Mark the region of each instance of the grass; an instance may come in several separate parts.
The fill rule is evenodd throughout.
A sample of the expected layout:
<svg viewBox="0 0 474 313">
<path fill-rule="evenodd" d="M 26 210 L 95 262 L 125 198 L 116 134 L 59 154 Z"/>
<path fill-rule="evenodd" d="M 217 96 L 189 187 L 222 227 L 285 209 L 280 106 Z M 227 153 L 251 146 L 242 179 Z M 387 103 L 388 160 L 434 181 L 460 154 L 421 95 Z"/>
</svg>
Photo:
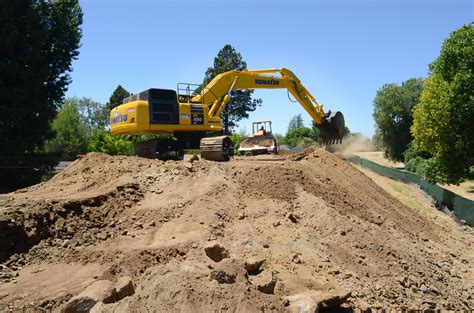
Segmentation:
<svg viewBox="0 0 474 313">
<path fill-rule="evenodd" d="M 387 185 L 395 192 L 389 192 L 393 195 L 401 202 L 409 207 L 418 211 L 423 211 L 424 207 L 417 198 L 417 195 L 414 195 L 414 191 L 413 189 L 418 187 L 408 185 L 408 184 L 396 181 L 387 181 Z"/>
<path fill-rule="evenodd" d="M 433 209 L 431 200 L 418 186 L 390 179 L 360 166 L 356 166 L 359 170 L 369 177 L 378 185 L 402 203 L 413 210 L 424 215 L 428 215 L 433 214 Z"/>
<path fill-rule="evenodd" d="M 353 154 L 381 165 L 388 167 L 397 168 L 397 169 L 404 168 L 404 164 L 400 162 L 398 163 L 392 161 L 385 158 L 382 151 L 375 151 L 371 152 L 358 152 Z M 474 180 L 469 180 L 464 182 L 457 186 L 455 185 L 449 185 L 439 184 L 440 186 L 453 192 L 467 199 L 474 200 Z"/>
</svg>

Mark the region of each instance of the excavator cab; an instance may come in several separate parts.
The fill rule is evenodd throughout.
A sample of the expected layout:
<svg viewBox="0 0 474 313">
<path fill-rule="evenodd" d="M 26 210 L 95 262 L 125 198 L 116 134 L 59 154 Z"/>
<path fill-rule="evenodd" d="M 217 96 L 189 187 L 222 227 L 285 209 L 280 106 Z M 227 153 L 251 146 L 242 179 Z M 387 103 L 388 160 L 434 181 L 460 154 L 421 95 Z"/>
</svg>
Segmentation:
<svg viewBox="0 0 474 313">
<path fill-rule="evenodd" d="M 333 144 L 341 143 L 345 130 L 345 123 L 343 114 L 339 111 L 335 112 L 328 111 L 324 116 L 321 124 L 318 124 L 313 121 L 313 125 L 320 130 L 320 136 L 323 140 L 323 143 L 328 145 Z"/>
</svg>

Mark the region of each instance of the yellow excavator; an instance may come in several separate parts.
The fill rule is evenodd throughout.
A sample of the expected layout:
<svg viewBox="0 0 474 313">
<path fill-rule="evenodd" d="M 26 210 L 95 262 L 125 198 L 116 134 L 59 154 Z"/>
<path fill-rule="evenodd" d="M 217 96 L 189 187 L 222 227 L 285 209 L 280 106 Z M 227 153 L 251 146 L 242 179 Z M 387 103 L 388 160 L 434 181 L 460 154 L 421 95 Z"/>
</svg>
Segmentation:
<svg viewBox="0 0 474 313">
<path fill-rule="evenodd" d="M 276 69 L 229 71 L 219 74 L 201 90 L 197 91 L 199 86 L 194 84 L 178 83 L 177 90 L 159 89 L 153 88 L 125 98 L 122 104 L 113 109 L 110 114 L 111 133 L 123 135 L 142 134 L 170 134 L 169 138 L 148 140 L 139 142 L 135 145 L 135 151 L 138 156 L 165 159 L 182 157 L 185 149 L 200 149 L 202 158 L 218 161 L 228 161 L 233 154 L 233 143 L 229 136 L 214 136 L 222 133 L 223 127 L 220 116 L 224 108 L 230 101 L 232 92 L 238 90 L 263 89 L 286 89 L 302 106 L 312 118 L 314 126 L 320 130 L 320 136 L 326 144 L 341 143 L 345 125 L 344 118 L 341 112 L 324 112 L 322 107 L 289 69 Z"/>
</svg>

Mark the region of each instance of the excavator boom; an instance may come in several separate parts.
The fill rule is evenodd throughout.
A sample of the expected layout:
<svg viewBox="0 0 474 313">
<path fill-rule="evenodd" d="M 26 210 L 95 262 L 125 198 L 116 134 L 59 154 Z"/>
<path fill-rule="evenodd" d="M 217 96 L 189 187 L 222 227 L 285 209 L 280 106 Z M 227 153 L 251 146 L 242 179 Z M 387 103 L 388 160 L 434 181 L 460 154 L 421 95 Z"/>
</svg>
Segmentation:
<svg viewBox="0 0 474 313">
<path fill-rule="evenodd" d="M 229 71 L 218 75 L 204 88 L 202 93 L 192 98 L 191 101 L 196 102 L 211 103 L 210 110 L 211 117 L 220 115 L 223 109 L 230 99 L 229 93 L 234 90 L 251 89 L 287 89 L 291 94 L 302 106 L 312 118 L 314 126 L 320 130 L 320 135 L 324 143 L 341 143 L 345 128 L 344 115 L 340 112 L 334 112 L 329 111 L 325 113 L 321 104 L 320 105 L 291 70 L 283 68 L 281 69 L 249 70 L 237 71 Z"/>
</svg>

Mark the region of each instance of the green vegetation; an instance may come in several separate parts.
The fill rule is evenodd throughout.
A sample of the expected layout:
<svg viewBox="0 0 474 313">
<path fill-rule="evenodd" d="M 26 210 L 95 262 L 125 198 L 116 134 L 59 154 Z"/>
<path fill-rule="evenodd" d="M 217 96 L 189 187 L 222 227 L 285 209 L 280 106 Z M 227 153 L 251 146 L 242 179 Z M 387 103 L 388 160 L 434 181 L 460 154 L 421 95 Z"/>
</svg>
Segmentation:
<svg viewBox="0 0 474 313">
<path fill-rule="evenodd" d="M 240 146 L 241 141 L 249 136 L 245 130 L 246 129 L 243 129 L 238 132 L 233 132 L 230 134 L 230 138 L 231 138 L 234 144 L 234 150 L 235 154 L 238 154 L 238 150 Z"/>
<path fill-rule="evenodd" d="M 420 79 L 411 79 L 406 81 L 400 86 L 393 84 L 388 84 L 379 89 L 374 100 L 374 111 L 373 116 L 377 126 L 373 142 L 378 147 L 382 147 L 387 157 L 393 160 L 404 161 L 407 170 L 420 174 L 432 182 L 452 184 L 458 184 L 471 177 L 471 171 L 474 161 L 474 23 L 470 23 L 451 33 L 450 37 L 444 41 L 439 57 L 429 66 L 430 75 L 424 82 Z"/>
<path fill-rule="evenodd" d="M 290 148 L 294 148 L 298 146 L 302 146 L 306 147 L 314 145 L 314 146 L 318 146 L 321 144 L 321 140 L 319 136 L 319 130 L 313 126 L 314 127 L 308 127 L 304 126 L 303 119 L 301 114 L 297 114 L 290 120 L 287 133 L 284 136 L 276 134 L 275 136 L 280 144 L 286 144 Z"/>
<path fill-rule="evenodd" d="M 224 109 L 221 115 L 224 133 L 228 135 L 231 129 L 235 127 L 237 122 L 244 118 L 249 118 L 249 112 L 253 112 L 263 101 L 260 99 L 252 99 L 253 90 L 238 90 L 231 93 L 231 99 L 228 105 Z M 231 45 L 227 44 L 220 50 L 214 60 L 213 66 L 207 69 L 203 82 L 200 87 L 200 90 L 205 86 L 217 75 L 224 72 L 232 70 L 242 70 L 247 68 L 247 64 L 243 59 L 240 53 L 235 50 Z"/>
<path fill-rule="evenodd" d="M 71 80 L 69 74 L 73 60 L 77 59 L 81 36 L 82 10 L 77 0 L 34 1 L 26 0 L 4 0 L 1 5 L 0 16 L 1 23 L 0 34 L 0 94 L 2 94 L 2 103 L 0 109 L 0 145 L 2 149 L 0 157 L 0 176 L 9 178 L 1 180 L 0 187 L 21 187 L 38 182 L 45 172 L 49 171 L 57 161 L 57 156 L 53 154 L 46 154 L 42 149 L 46 140 L 52 137 L 51 122 L 64 98 L 64 94 Z"/>
<path fill-rule="evenodd" d="M 293 148 L 300 145 L 307 146 L 314 145 L 318 145 L 317 143 L 315 134 L 313 129 L 308 127 L 301 127 L 295 128 L 293 129 L 288 131 L 285 137 L 284 143 L 288 145 L 291 148 Z"/>
<path fill-rule="evenodd" d="M 45 144 L 45 151 L 58 154 L 62 160 L 74 160 L 78 154 L 84 153 L 87 149 L 88 137 L 88 131 L 86 126 L 83 122 L 80 115 L 77 103 L 77 99 L 68 99 L 64 104 L 52 123 L 52 129 L 55 133 L 55 137 L 50 140 L 47 140 Z"/>
<path fill-rule="evenodd" d="M 98 132 L 104 131 L 108 124 L 108 112 L 103 105 L 88 98 L 83 98 L 79 99 L 74 97 L 66 100 L 59 112 L 54 119 L 51 127 L 55 135 L 53 138 L 45 142 L 45 151 L 59 156 L 61 160 L 74 160 L 78 154 L 86 154 L 89 141 Z"/>
<path fill-rule="evenodd" d="M 92 137 L 88 145 L 87 150 L 91 152 L 92 151 L 106 153 L 110 155 L 134 155 L 134 148 L 132 140 L 126 136 L 112 136 L 109 132 L 103 131 L 99 131 Z"/>
<path fill-rule="evenodd" d="M 430 181 L 457 184 L 469 177 L 470 168 L 474 163 L 474 46 L 474 24 L 472 23 L 453 32 L 444 43 L 439 57 L 430 66 L 430 76 L 425 82 L 420 101 L 413 111 L 414 122 L 411 130 L 415 140 L 414 142 L 416 149 L 432 155 L 426 162 L 424 166 L 424 174 Z"/>
<path fill-rule="evenodd" d="M 374 107 L 373 117 L 376 124 L 376 133 L 380 135 L 379 140 L 386 156 L 390 159 L 396 161 L 403 161 L 403 153 L 413 139 L 410 132 L 410 128 L 413 122 L 412 110 L 418 101 L 423 87 L 423 82 L 421 78 L 407 80 L 400 85 L 392 83 L 385 85 L 377 91 L 376 96 L 373 101 Z"/>
</svg>

